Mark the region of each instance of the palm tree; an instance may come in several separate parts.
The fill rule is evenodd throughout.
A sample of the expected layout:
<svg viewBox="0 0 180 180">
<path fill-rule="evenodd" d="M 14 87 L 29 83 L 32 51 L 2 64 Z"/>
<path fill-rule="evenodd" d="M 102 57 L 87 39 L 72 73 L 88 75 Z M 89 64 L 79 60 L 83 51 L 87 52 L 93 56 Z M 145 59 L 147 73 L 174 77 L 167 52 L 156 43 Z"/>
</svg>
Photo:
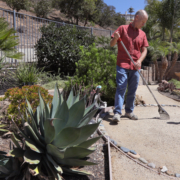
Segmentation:
<svg viewBox="0 0 180 180">
<path fill-rule="evenodd" d="M 173 42 L 171 43 L 167 43 L 169 46 L 169 50 L 172 55 L 171 65 L 165 74 L 165 77 L 166 79 L 169 73 L 175 65 L 178 59 L 178 55 L 180 51 L 180 43 L 177 43 Z"/>
<path fill-rule="evenodd" d="M 12 28 L 7 27 L 9 26 L 8 22 L 7 22 L 2 18 L 0 18 L 0 51 L 3 53 L 0 53 L 0 69 L 2 68 L 2 64 L 5 57 L 19 59 L 23 58 L 22 57 L 22 53 L 18 53 L 15 47 L 16 46 L 18 45 L 18 40 L 15 38 L 18 36 L 13 35 L 17 32 Z"/>
<path fill-rule="evenodd" d="M 151 61 L 152 59 L 155 65 L 156 73 L 156 79 L 159 81 L 157 82 L 161 82 L 163 78 L 165 73 L 168 66 L 168 64 L 167 57 L 166 57 L 168 53 L 169 52 L 167 47 L 164 47 L 163 42 L 161 42 L 158 38 L 157 40 L 151 41 L 149 43 L 150 46 L 148 48 L 149 51 L 151 56 Z M 158 61 L 156 60 L 161 59 L 161 66 L 159 69 L 158 65 Z"/>
<path fill-rule="evenodd" d="M 130 21 L 131 19 L 131 13 L 135 12 L 134 11 L 134 8 L 130 7 L 128 10 L 128 11 L 130 14 Z"/>
</svg>

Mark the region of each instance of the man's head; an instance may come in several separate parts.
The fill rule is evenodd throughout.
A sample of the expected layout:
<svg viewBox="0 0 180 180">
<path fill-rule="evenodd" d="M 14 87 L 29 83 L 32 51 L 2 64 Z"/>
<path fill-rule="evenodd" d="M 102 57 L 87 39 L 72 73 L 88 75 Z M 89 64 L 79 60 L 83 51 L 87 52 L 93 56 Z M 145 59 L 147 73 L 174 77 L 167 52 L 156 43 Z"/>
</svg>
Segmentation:
<svg viewBox="0 0 180 180">
<path fill-rule="evenodd" d="M 134 27 L 140 29 L 144 26 L 148 19 L 148 15 L 146 11 L 144 10 L 140 10 L 136 12 L 135 17 L 133 23 Z"/>
</svg>

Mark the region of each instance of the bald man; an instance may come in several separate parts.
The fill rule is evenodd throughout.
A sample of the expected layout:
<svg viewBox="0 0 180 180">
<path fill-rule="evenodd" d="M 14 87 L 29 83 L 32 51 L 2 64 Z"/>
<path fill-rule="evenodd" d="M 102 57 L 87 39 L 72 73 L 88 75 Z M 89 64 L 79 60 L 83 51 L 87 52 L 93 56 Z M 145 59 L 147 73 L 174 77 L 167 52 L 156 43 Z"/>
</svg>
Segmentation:
<svg viewBox="0 0 180 180">
<path fill-rule="evenodd" d="M 123 25 L 119 27 L 118 28 L 112 35 L 111 37 L 110 46 L 113 47 L 117 42 L 118 48 L 117 62 L 116 71 L 116 81 L 117 85 L 115 97 L 115 103 L 114 116 L 112 120 L 116 123 L 120 121 L 120 117 L 121 117 L 125 94 L 127 85 L 128 85 L 128 91 L 126 99 L 125 110 L 125 116 L 129 118 L 134 120 L 138 120 L 138 117 L 133 113 L 134 107 L 135 94 L 138 86 L 139 78 L 139 74 L 136 68 L 140 70 L 142 62 L 143 61 L 147 54 L 147 47 L 149 46 L 147 41 L 146 34 L 140 29 L 144 26 L 148 19 L 148 14 L 143 10 L 139 10 L 135 15 L 134 21 L 128 25 Z M 118 40 L 120 37 L 125 45 L 136 65 L 134 66 L 124 49 L 121 44 Z"/>
</svg>

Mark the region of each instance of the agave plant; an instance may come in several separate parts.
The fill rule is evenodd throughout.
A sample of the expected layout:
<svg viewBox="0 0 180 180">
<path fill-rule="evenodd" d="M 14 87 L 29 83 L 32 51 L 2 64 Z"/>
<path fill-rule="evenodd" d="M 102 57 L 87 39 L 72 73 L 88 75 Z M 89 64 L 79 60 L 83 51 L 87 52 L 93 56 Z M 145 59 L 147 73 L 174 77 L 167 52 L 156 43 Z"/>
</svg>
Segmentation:
<svg viewBox="0 0 180 180">
<path fill-rule="evenodd" d="M 97 111 L 97 109 L 92 110 L 94 104 L 86 108 L 85 109 L 86 100 L 86 96 L 79 100 L 79 94 L 75 96 L 73 94 L 73 89 L 70 93 L 67 100 L 68 101 L 64 100 L 62 95 L 59 91 L 57 85 L 56 85 L 51 107 L 45 103 L 39 91 L 40 103 L 34 114 L 30 104 L 27 99 L 27 114 L 26 112 L 27 123 L 22 116 L 22 119 L 24 126 L 23 130 L 21 130 L 16 126 L 19 134 L 14 132 L 12 135 L 12 139 L 16 147 L 7 154 L 6 153 L 6 157 L 11 157 L 23 159 L 22 165 L 27 167 L 26 169 L 34 176 L 45 174 L 51 179 L 61 179 L 61 175 L 64 173 L 70 174 L 74 173 L 82 175 L 90 175 L 89 172 L 82 171 L 76 167 L 90 165 L 94 165 L 96 164 L 85 160 L 84 158 L 96 150 L 94 147 L 90 147 L 101 137 L 99 137 L 88 139 L 92 133 L 96 130 L 100 123 L 88 124 L 93 117 Z M 4 172 L 1 168 L 0 172 Z"/>
</svg>

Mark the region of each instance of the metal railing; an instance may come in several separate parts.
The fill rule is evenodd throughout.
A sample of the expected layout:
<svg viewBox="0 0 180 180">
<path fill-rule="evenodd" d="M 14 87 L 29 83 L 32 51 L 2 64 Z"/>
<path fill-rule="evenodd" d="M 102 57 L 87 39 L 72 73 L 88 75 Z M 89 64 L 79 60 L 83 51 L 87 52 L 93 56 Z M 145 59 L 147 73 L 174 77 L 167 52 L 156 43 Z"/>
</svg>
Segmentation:
<svg viewBox="0 0 180 180">
<path fill-rule="evenodd" d="M 12 27 L 17 31 L 16 35 L 18 36 L 19 40 L 19 45 L 16 47 L 18 51 L 23 53 L 24 54 L 23 61 L 26 62 L 30 62 L 37 61 L 37 58 L 35 52 L 34 46 L 37 42 L 41 36 L 41 34 L 39 30 L 43 25 L 47 25 L 53 22 L 57 24 L 57 26 L 61 26 L 67 23 L 55 21 L 47 19 L 37 17 L 25 14 L 15 12 L 15 11 L 8 10 L 1 8 L 0 9 L 0 17 L 4 17 L 10 25 L 11 29 Z M 90 27 L 85 27 L 74 25 L 72 25 L 77 27 L 80 29 L 85 29 L 92 35 L 97 36 L 101 36 L 110 37 L 112 33 L 112 31 L 111 30 L 107 30 Z M 14 63 L 16 64 L 18 61 L 14 59 L 10 59 L 6 58 L 4 62 L 13 64 Z M 70 25 L 71 24 L 66 24 L 68 25 Z"/>
</svg>

